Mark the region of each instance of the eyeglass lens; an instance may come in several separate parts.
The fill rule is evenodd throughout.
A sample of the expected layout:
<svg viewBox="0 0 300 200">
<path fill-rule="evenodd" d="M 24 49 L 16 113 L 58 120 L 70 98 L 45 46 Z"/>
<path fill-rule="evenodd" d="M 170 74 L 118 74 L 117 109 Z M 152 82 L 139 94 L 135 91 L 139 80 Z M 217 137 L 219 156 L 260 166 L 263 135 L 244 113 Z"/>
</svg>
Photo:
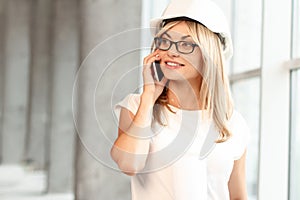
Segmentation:
<svg viewBox="0 0 300 200">
<path fill-rule="evenodd" d="M 193 52 L 195 47 L 198 45 L 188 42 L 184 41 L 180 41 L 174 42 L 168 39 L 164 38 L 157 37 L 153 40 L 155 41 L 155 46 L 161 50 L 165 50 L 165 51 L 170 49 L 173 44 L 175 44 L 176 48 L 177 51 L 184 54 L 189 54 Z"/>
</svg>

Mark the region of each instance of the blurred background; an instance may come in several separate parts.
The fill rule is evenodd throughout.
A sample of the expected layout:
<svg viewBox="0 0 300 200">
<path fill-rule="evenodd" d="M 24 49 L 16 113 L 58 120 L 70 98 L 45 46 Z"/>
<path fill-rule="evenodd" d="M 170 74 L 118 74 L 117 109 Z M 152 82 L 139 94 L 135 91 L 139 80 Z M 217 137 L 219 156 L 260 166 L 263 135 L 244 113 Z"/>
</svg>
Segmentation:
<svg viewBox="0 0 300 200">
<path fill-rule="evenodd" d="M 95 119 L 91 107 L 95 105 L 98 121 L 110 140 L 116 137 L 116 123 L 111 114 L 111 104 L 120 100 L 129 92 L 137 91 L 141 83 L 139 67 L 142 59 L 149 51 L 149 19 L 160 16 L 168 0 L 0 0 L 0 200 L 35 200 L 40 199 L 75 200 L 130 200 L 130 179 L 111 167 L 107 167 L 97 152 L 105 145 L 98 136 L 99 127 L 90 123 Z M 230 23 L 234 46 L 234 55 L 227 68 L 236 108 L 246 118 L 251 130 L 251 137 L 248 150 L 247 167 L 248 194 L 250 200 L 296 200 L 300 199 L 300 7 L 300 0 L 253 0 L 249 1 L 227 0 L 214 0 L 224 11 Z M 112 94 L 116 86 L 111 80 L 129 71 L 130 76 L 122 79 L 117 91 Z"/>
</svg>

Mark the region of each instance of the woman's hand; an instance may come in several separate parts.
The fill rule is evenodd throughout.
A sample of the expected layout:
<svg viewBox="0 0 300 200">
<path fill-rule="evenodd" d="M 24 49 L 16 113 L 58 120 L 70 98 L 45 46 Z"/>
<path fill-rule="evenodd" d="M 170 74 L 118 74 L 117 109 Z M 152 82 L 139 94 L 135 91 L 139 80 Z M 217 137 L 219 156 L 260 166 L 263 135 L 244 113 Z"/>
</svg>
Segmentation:
<svg viewBox="0 0 300 200">
<path fill-rule="evenodd" d="M 152 69 L 154 61 L 160 61 L 161 59 L 159 54 L 159 50 L 157 50 L 155 51 L 144 58 L 143 67 L 143 82 L 144 82 L 142 98 L 143 96 L 146 97 L 149 101 L 149 98 L 152 102 L 154 104 L 156 100 L 162 92 L 164 88 L 164 87 L 168 80 L 164 77 L 163 78 L 161 81 L 156 81 L 154 78 L 153 73 L 153 69 Z"/>
</svg>

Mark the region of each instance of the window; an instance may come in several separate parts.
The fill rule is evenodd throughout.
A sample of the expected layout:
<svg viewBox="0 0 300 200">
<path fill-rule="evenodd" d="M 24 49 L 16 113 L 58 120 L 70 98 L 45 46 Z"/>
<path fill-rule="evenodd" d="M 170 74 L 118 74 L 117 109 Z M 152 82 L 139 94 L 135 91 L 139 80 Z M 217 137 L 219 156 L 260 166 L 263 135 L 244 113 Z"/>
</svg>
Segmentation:
<svg viewBox="0 0 300 200">
<path fill-rule="evenodd" d="M 261 73 L 262 35 L 262 0 L 244 1 L 232 0 L 232 7 L 231 17 L 232 21 L 232 33 L 234 48 L 234 55 L 231 65 L 230 82 L 231 80 L 232 91 L 236 109 L 243 115 L 250 129 L 251 134 L 247 154 L 247 187 L 249 199 L 250 200 L 258 199 L 259 150 L 260 136 L 260 106 L 261 82 L 260 77 Z"/>
<path fill-rule="evenodd" d="M 293 56 L 291 57 L 296 58 L 300 58 L 300 5 L 299 0 L 294 0 L 293 3 L 293 25 L 292 32 L 293 38 L 292 42 L 293 54 L 292 52 Z"/>
<path fill-rule="evenodd" d="M 300 192 L 299 188 L 300 184 L 300 175 L 299 171 L 300 167 L 300 147 L 300 111 L 300 69 L 296 70 L 291 71 L 291 108 L 290 112 L 291 122 L 290 148 L 290 190 L 289 199 L 292 200 L 296 199 L 300 199 Z"/>
<path fill-rule="evenodd" d="M 258 77 L 251 78 L 242 80 L 232 83 L 232 92 L 234 97 L 236 109 L 241 113 L 246 120 L 251 132 L 247 154 L 247 183 L 248 189 L 247 187 L 248 192 L 249 200 L 253 200 L 257 198 L 257 188 L 258 166 L 259 144 L 259 129 L 260 107 L 260 78 Z"/>
<path fill-rule="evenodd" d="M 241 1 L 237 0 L 232 1 L 233 6 L 232 15 L 232 25 L 233 29 L 232 31 L 234 48 L 233 65 L 233 72 L 237 73 L 249 70 L 255 69 L 261 65 L 261 48 L 262 16 L 262 0 Z"/>
<path fill-rule="evenodd" d="M 299 0 L 294 0 L 293 2 L 292 39 L 292 54 L 291 56 L 292 60 L 290 68 L 291 68 L 290 83 L 290 143 L 290 147 L 289 178 L 289 199 L 292 200 L 296 199 L 300 199 L 300 193 L 299 189 L 300 183 L 300 174 L 298 169 L 300 168 L 300 122 L 300 67 L 299 63 L 300 53 L 300 27 L 299 23 L 300 23 L 299 19 L 300 15 L 300 5 Z"/>
</svg>

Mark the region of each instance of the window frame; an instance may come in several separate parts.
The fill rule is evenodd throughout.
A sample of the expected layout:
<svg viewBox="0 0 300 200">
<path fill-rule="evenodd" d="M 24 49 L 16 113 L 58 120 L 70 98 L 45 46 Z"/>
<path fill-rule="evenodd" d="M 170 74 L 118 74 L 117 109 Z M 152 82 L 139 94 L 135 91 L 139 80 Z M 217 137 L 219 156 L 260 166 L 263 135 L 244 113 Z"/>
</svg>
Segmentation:
<svg viewBox="0 0 300 200">
<path fill-rule="evenodd" d="M 294 137 L 293 126 L 293 118 L 294 116 L 292 112 L 294 104 L 292 97 L 293 88 L 292 84 L 292 77 L 294 72 L 300 70 L 300 57 L 298 57 L 297 58 L 295 46 L 296 40 L 297 39 L 299 43 L 300 37 L 296 38 L 296 31 L 300 31 L 295 29 L 300 29 L 299 25 L 295 27 L 299 21 L 298 17 L 300 16 L 300 11 L 298 10 L 297 9 L 300 3 L 300 1 L 298 0 L 291 0 L 292 2 L 291 23 L 291 36 L 290 45 L 291 47 L 290 60 L 285 63 L 285 67 L 289 70 L 290 74 L 290 100 L 289 117 L 290 121 L 289 128 L 290 126 L 289 135 L 289 153 L 290 151 L 289 158 L 289 166 L 288 179 L 289 177 L 288 184 L 288 200 L 292 200 L 292 184 L 291 186 L 292 176 L 293 171 L 292 160 L 296 157 L 293 157 L 293 144 L 294 146 L 293 140 L 295 136 Z"/>
<path fill-rule="evenodd" d="M 290 108 L 290 129 L 289 134 L 290 138 L 289 143 L 289 153 L 290 151 L 289 158 L 289 177 L 288 194 L 288 198 L 289 200 L 293 200 L 294 195 L 293 197 L 292 193 L 295 189 L 296 187 L 292 185 L 292 180 L 294 180 L 292 173 L 296 172 L 295 167 L 291 164 L 294 162 L 296 162 L 292 160 L 296 158 L 293 154 L 293 150 L 295 149 L 294 144 L 295 146 L 294 139 L 296 138 L 294 134 L 296 133 L 293 130 L 294 122 L 293 117 L 295 117 L 293 111 L 293 110 L 295 103 L 293 100 L 293 78 L 292 80 L 293 73 L 299 73 L 300 71 L 300 63 L 296 62 L 292 62 L 296 65 L 290 65 Z"/>
</svg>

